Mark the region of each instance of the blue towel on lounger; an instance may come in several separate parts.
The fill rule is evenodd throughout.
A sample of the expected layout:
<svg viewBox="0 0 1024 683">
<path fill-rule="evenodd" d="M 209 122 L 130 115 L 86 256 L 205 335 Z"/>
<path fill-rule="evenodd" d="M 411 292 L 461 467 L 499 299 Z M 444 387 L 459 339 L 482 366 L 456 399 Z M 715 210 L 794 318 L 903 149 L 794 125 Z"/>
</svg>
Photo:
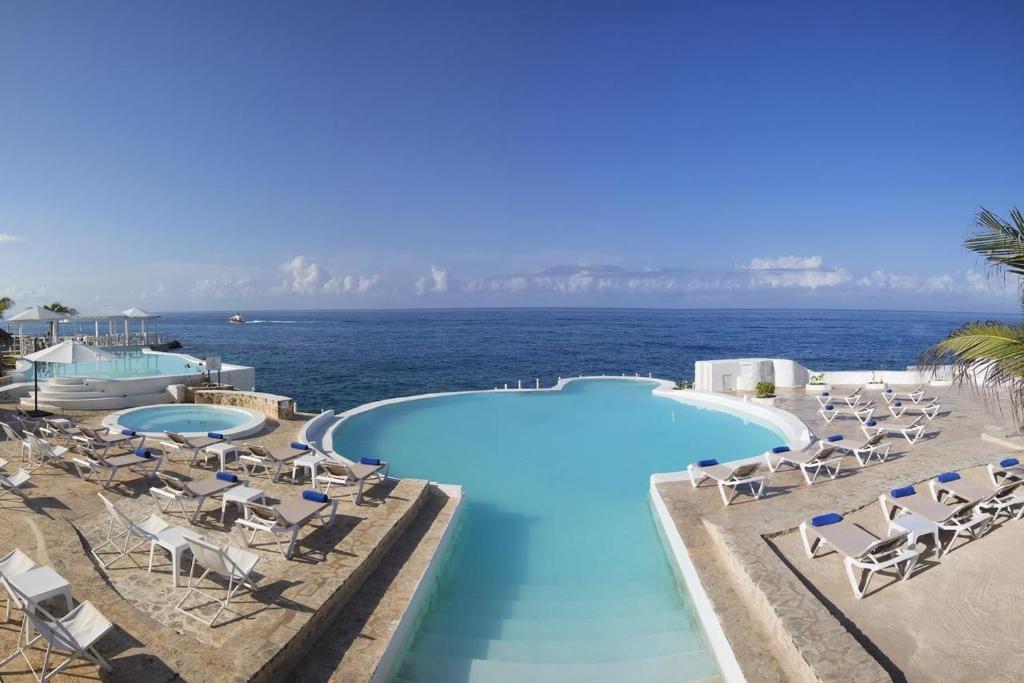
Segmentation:
<svg viewBox="0 0 1024 683">
<path fill-rule="evenodd" d="M 832 404 L 828 404 L 823 407 L 824 410 L 829 411 L 834 410 L 834 406 Z"/>
<path fill-rule="evenodd" d="M 291 442 L 290 447 L 296 450 L 310 450 L 310 447 L 306 444 L 301 442 L 295 441 L 296 442 Z"/>
<path fill-rule="evenodd" d="M 772 453 L 777 454 L 788 452 L 791 450 L 788 446 L 777 446 L 772 449 Z"/>
<path fill-rule="evenodd" d="M 821 515 L 812 518 L 811 521 L 812 526 L 819 527 L 837 523 L 843 520 L 843 516 L 837 513 L 829 513 Z"/>
<path fill-rule="evenodd" d="M 148 459 L 152 457 L 152 453 L 147 449 L 141 448 L 137 448 L 134 452 L 135 455 L 139 457 Z"/>
<path fill-rule="evenodd" d="M 224 438 L 223 434 L 215 432 L 208 432 L 207 436 L 212 439 L 224 439 Z"/>
<path fill-rule="evenodd" d="M 937 480 L 941 483 L 946 483 L 958 480 L 962 477 L 958 473 L 954 472 L 945 472 L 938 475 Z"/>
<path fill-rule="evenodd" d="M 824 391 L 822 393 L 821 391 L 821 396 L 830 396 L 830 392 Z"/>
<path fill-rule="evenodd" d="M 697 462 L 697 467 L 707 467 L 719 464 L 716 459 L 704 459 Z"/>
<path fill-rule="evenodd" d="M 836 442 L 840 441 L 844 438 L 842 434 L 833 434 L 826 437 L 826 440 L 830 442 Z"/>
<path fill-rule="evenodd" d="M 325 494 L 318 491 L 306 489 L 302 493 L 303 499 L 313 502 L 322 503 L 326 503 L 331 499 Z"/>
<path fill-rule="evenodd" d="M 895 401 L 894 404 L 895 407 L 900 407 L 903 405 L 901 401 Z"/>
<path fill-rule="evenodd" d="M 912 485 L 899 488 L 895 488 L 890 491 L 890 496 L 894 498 L 898 498 L 910 496 L 917 494 L 915 489 Z"/>
<path fill-rule="evenodd" d="M 135 430 L 127 429 L 122 429 L 121 434 L 126 436 L 131 437 L 137 436 L 137 432 Z"/>
<path fill-rule="evenodd" d="M 866 421 L 865 425 L 869 427 L 873 427 L 877 425 L 877 421 L 873 419 Z"/>
<path fill-rule="evenodd" d="M 1013 467 L 1019 465 L 1020 463 L 1019 459 L 1015 458 L 1007 458 L 1000 461 L 1000 466 L 1006 468 Z"/>
<path fill-rule="evenodd" d="M 234 483 L 238 483 L 238 477 L 236 474 L 222 471 L 218 471 L 215 476 L 217 479 L 228 482 Z"/>
<path fill-rule="evenodd" d="M 382 461 L 378 458 L 372 458 L 364 457 L 359 460 L 361 464 L 377 466 L 381 465 Z"/>
</svg>

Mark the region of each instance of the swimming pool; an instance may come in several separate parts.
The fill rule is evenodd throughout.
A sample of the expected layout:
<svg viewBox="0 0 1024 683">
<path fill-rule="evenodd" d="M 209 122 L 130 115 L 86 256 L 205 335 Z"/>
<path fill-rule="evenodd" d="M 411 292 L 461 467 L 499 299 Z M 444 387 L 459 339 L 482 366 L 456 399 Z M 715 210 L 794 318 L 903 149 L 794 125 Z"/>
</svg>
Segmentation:
<svg viewBox="0 0 1024 683">
<path fill-rule="evenodd" d="M 202 362 L 180 354 L 170 354 L 132 352 L 118 354 L 114 360 L 98 363 L 55 364 L 49 363 L 38 364 L 40 380 L 52 377 L 87 377 L 99 379 L 135 378 L 139 377 L 191 375 L 202 373 L 203 368 Z M 32 380 L 32 369 L 28 368 L 26 375 L 27 379 Z"/>
<path fill-rule="evenodd" d="M 732 459 L 758 454 L 782 441 L 776 432 L 733 415 L 650 395 L 656 383 L 618 380 L 577 380 L 560 391 L 462 394 L 387 405 L 352 416 L 333 434 L 334 449 L 350 458 L 373 455 L 389 459 L 393 475 L 464 484 L 466 497 L 462 524 L 437 588 L 396 675 L 403 681 L 686 681 L 718 676 L 714 660 L 668 563 L 651 514 L 648 497 L 650 473 L 681 470 L 700 458 Z"/>
<path fill-rule="evenodd" d="M 117 412 L 105 417 L 102 423 L 115 431 L 125 428 L 152 435 L 161 435 L 168 431 L 180 433 L 186 436 L 201 436 L 214 431 L 234 439 L 251 435 L 259 431 L 265 422 L 265 416 L 255 411 L 231 406 L 184 404 L 176 404 L 135 408 Z"/>
</svg>

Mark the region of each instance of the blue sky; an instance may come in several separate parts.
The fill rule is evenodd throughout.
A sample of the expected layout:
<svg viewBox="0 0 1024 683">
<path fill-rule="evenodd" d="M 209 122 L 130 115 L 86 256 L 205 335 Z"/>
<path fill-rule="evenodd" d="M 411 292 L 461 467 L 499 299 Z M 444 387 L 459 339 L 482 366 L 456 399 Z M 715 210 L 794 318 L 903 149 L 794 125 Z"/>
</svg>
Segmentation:
<svg viewBox="0 0 1024 683">
<path fill-rule="evenodd" d="M 1022 4 L 1016 3 L 733 3 L 632 2 L 528 3 L 60 3 L 6 3 L 0 16 L 0 288 L 23 305 L 56 298 L 81 308 L 140 305 L 157 310 L 483 306 L 762 306 L 1016 310 L 1014 286 L 993 282 L 960 244 L 979 205 L 1004 213 L 1024 200 Z"/>
</svg>

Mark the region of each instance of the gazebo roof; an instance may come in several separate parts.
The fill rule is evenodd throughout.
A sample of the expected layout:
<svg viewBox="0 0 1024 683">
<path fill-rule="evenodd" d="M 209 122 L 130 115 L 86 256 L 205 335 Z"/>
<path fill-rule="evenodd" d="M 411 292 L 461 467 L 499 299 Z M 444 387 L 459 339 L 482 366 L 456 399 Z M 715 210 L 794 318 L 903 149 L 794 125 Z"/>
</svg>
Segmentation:
<svg viewBox="0 0 1024 683">
<path fill-rule="evenodd" d="M 12 317 L 7 319 L 6 322 L 43 322 L 58 321 L 64 319 L 64 315 L 52 312 L 40 306 L 33 306 Z"/>
<path fill-rule="evenodd" d="M 137 307 L 132 307 L 122 312 L 125 317 L 133 319 L 152 319 L 159 318 L 162 316 L 151 314 Z"/>
</svg>

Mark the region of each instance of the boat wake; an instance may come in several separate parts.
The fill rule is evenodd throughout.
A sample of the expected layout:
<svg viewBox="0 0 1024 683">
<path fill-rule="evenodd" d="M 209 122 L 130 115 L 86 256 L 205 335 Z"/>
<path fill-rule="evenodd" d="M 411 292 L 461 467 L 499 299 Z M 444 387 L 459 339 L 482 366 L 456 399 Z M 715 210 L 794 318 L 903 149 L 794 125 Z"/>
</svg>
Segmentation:
<svg viewBox="0 0 1024 683">
<path fill-rule="evenodd" d="M 245 323 L 246 324 L 296 324 L 300 322 L 295 320 L 252 320 Z"/>
</svg>

